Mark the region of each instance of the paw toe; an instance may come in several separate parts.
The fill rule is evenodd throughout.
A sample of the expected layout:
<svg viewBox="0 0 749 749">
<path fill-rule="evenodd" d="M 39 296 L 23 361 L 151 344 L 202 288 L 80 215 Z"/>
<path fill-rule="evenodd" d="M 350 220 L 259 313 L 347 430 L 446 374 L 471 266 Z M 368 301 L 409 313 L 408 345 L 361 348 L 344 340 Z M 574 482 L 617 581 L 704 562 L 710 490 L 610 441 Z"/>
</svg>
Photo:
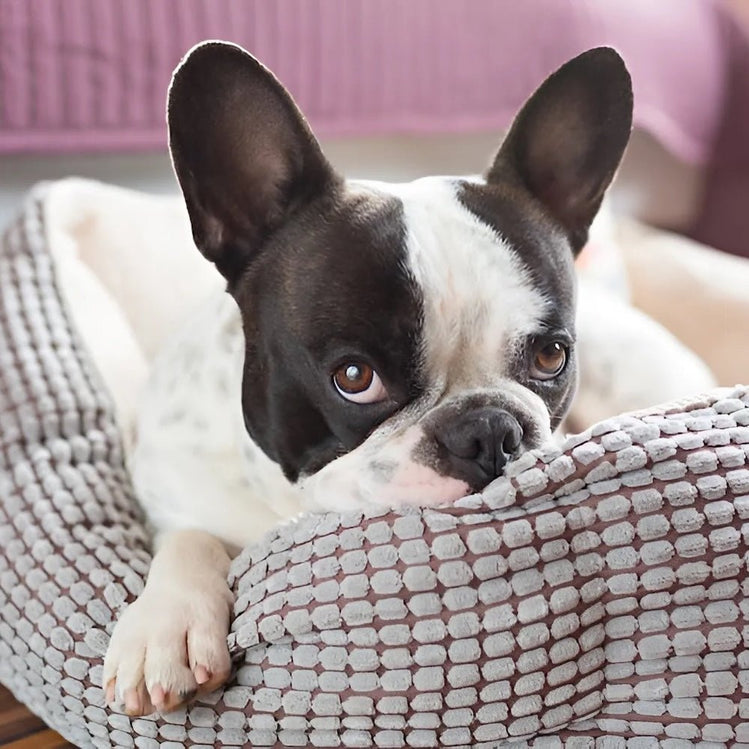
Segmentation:
<svg viewBox="0 0 749 749">
<path fill-rule="evenodd" d="M 189 660 L 195 681 L 200 692 L 211 691 L 228 679 L 231 668 L 231 661 L 226 642 L 226 638 L 221 628 L 213 629 L 192 629 L 188 635 L 188 642 Z"/>
</svg>

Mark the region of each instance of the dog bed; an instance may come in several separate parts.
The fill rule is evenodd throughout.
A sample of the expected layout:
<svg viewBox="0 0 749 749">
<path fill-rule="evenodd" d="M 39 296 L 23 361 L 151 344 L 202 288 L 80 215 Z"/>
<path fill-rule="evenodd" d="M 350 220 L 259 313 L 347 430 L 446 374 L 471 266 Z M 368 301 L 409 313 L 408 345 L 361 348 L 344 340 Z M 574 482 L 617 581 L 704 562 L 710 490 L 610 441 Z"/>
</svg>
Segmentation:
<svg viewBox="0 0 749 749">
<path fill-rule="evenodd" d="M 0 682 L 70 741 L 82 747 L 139 746 L 499 747 L 517 741 L 539 746 L 730 746 L 749 740 L 749 656 L 746 621 L 747 543 L 749 508 L 749 388 L 726 389 L 644 413 L 607 420 L 555 449 L 526 454 L 484 493 L 443 509 L 303 516 L 237 557 L 230 574 L 237 601 L 229 644 L 237 668 L 227 687 L 171 715 L 132 719 L 106 709 L 100 682 L 103 656 L 117 612 L 141 590 L 149 562 L 148 539 L 126 470 L 112 403 L 62 300 L 44 228 L 43 191 L 36 191 L 2 241 L 0 256 Z"/>
</svg>

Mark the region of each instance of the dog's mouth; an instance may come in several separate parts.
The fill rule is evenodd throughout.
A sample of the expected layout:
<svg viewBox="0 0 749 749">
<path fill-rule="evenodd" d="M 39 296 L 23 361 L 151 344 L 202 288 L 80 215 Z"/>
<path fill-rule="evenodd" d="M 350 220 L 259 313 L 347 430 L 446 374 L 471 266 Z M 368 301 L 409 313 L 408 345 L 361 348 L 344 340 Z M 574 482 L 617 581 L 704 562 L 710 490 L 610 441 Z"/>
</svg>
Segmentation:
<svg viewBox="0 0 749 749">
<path fill-rule="evenodd" d="M 510 451 L 503 452 L 501 457 L 495 457 L 484 455 L 478 448 L 476 455 L 463 458 L 443 455 L 440 463 L 450 465 L 449 472 L 445 474 L 446 478 L 454 479 L 465 482 L 468 493 L 479 493 L 485 490 L 495 481 L 505 475 L 506 467 L 530 450 L 539 446 L 535 444 L 531 447 L 522 442 L 518 447 Z"/>
<path fill-rule="evenodd" d="M 302 480 L 303 493 L 310 508 L 340 509 L 345 510 L 374 504 L 389 507 L 446 505 L 483 490 L 504 473 L 507 465 L 530 449 L 538 446 L 550 432 L 547 419 L 546 429 L 532 414 L 514 409 L 510 411 L 485 402 L 471 401 L 470 408 L 434 409 L 431 414 L 414 423 L 374 434 L 357 448 L 337 458 Z M 439 419 L 431 418 L 435 414 L 441 415 Z"/>
</svg>

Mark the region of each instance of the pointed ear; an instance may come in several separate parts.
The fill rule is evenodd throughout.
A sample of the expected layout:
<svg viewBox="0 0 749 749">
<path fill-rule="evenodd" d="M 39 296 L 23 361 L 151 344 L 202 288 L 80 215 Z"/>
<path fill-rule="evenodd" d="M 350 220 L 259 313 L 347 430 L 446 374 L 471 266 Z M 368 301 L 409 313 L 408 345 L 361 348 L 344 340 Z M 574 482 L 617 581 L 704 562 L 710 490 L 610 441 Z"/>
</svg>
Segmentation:
<svg viewBox="0 0 749 749">
<path fill-rule="evenodd" d="M 588 230 L 621 159 L 631 131 L 633 102 L 630 76 L 621 57 L 614 49 L 602 47 L 590 50 L 569 61 L 547 79 L 526 103 L 515 119 L 487 176 L 488 183 L 509 180 L 521 186 L 534 196 L 563 228 L 569 237 L 575 254 L 581 249 L 587 240 Z"/>
<path fill-rule="evenodd" d="M 273 75 L 253 57 L 241 48 L 224 42 L 206 42 L 192 49 L 174 73 L 168 97 L 169 144 L 175 171 L 186 201 L 196 245 L 231 283 L 248 264 L 267 238 L 292 211 L 336 184 L 337 178 L 302 115 L 288 93 Z"/>
</svg>

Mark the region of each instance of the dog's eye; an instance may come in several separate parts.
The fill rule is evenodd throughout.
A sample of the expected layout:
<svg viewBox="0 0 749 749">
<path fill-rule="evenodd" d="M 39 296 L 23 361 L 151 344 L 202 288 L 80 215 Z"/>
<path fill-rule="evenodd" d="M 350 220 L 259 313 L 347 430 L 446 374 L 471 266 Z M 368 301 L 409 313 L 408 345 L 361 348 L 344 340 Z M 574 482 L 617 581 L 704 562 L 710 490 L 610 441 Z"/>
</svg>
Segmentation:
<svg viewBox="0 0 749 749">
<path fill-rule="evenodd" d="M 534 351 L 533 360 L 530 374 L 534 379 L 543 380 L 549 380 L 559 375 L 563 370 L 566 364 L 568 356 L 568 348 L 562 343 L 558 341 L 554 341 L 543 345 Z"/>
<path fill-rule="evenodd" d="M 339 394 L 348 400 L 357 403 L 374 403 L 384 400 L 387 396 L 387 392 L 381 380 L 373 368 L 366 364 L 358 362 L 347 362 L 333 372 L 333 383 Z"/>
</svg>

